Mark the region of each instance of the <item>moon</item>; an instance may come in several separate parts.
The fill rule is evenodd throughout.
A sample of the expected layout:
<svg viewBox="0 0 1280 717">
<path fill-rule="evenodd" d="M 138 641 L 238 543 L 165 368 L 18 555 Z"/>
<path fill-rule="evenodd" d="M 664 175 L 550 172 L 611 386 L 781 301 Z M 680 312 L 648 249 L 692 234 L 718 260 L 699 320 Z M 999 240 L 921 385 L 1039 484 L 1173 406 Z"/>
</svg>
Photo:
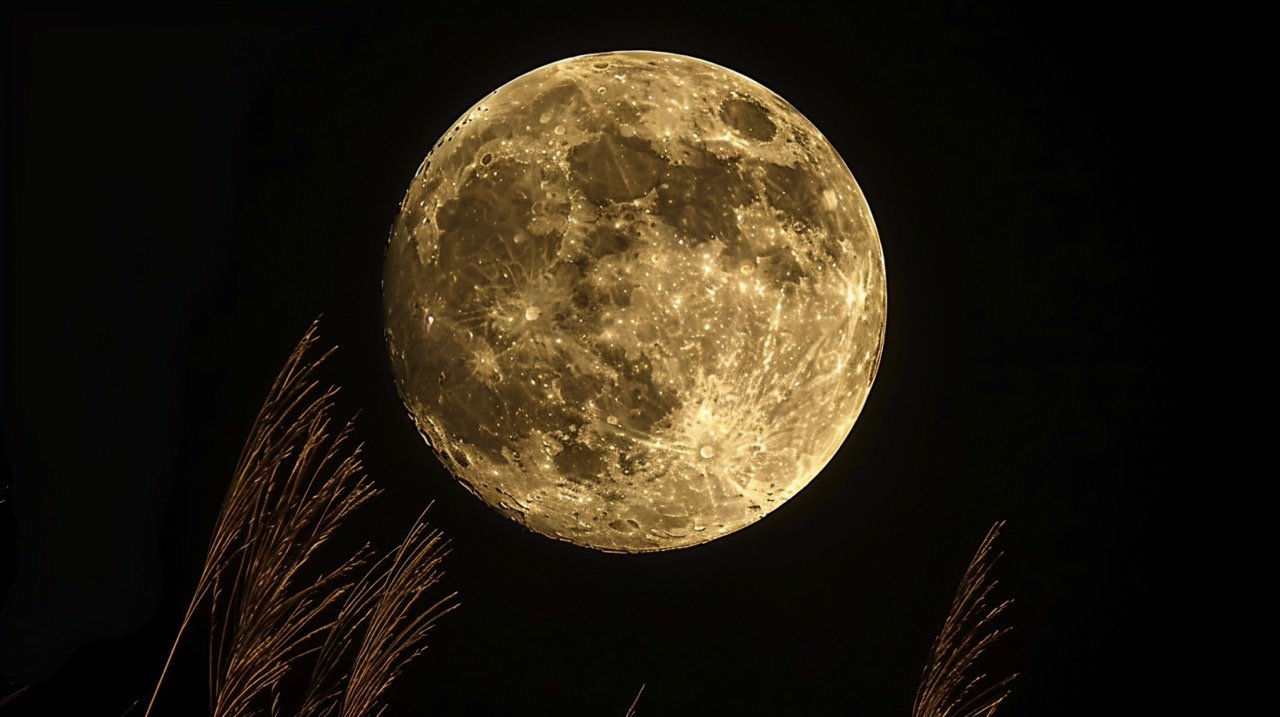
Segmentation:
<svg viewBox="0 0 1280 717">
<path fill-rule="evenodd" d="M 787 101 L 747 77 L 706 61 L 675 54 L 629 51 L 578 56 L 541 67 L 502 85 L 468 110 L 434 146 L 411 181 L 390 237 L 383 280 L 386 342 L 398 391 L 422 436 L 465 487 L 495 509 L 541 535 L 608 552 L 647 552 L 698 545 L 748 526 L 773 511 L 812 481 L 850 434 L 876 375 L 886 326 L 886 283 L 881 245 L 868 205 L 850 170 L 827 139 Z"/>
</svg>

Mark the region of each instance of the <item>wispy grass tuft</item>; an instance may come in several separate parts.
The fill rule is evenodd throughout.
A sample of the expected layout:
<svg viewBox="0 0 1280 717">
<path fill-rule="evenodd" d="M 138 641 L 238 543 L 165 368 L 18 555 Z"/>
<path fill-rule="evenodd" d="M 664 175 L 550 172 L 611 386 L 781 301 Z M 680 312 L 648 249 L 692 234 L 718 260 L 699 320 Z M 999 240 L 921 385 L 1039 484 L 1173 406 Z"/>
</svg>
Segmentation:
<svg viewBox="0 0 1280 717">
<path fill-rule="evenodd" d="M 424 594 L 439 583 L 445 542 L 439 532 L 428 529 L 420 516 L 401 545 L 377 561 L 368 544 L 337 560 L 336 566 L 316 574 L 315 558 L 345 520 L 377 494 L 360 461 L 361 446 L 351 444 L 351 421 L 335 430 L 331 416 L 336 388 L 322 385 L 314 375 L 333 350 L 310 359 L 317 336 L 314 322 L 283 366 L 253 424 L 214 527 L 204 566 L 144 715 L 150 715 L 177 648 L 199 607 L 209 601 L 211 621 L 209 656 L 209 709 L 212 717 L 248 717 L 265 713 L 320 717 L 377 715 L 385 690 L 422 648 L 431 625 L 452 608 L 453 594 L 424 605 Z M 301 705 L 289 706 L 280 684 L 306 661 L 312 665 Z"/>
<path fill-rule="evenodd" d="M 439 530 L 429 530 L 421 515 L 398 548 L 382 558 L 345 595 L 336 617 L 321 646 L 298 717 L 361 717 L 381 714 L 386 707 L 381 698 L 407 664 L 425 649 L 425 638 L 441 617 L 456 608 L 454 592 L 432 602 L 425 599 L 427 591 L 438 584 L 441 576 L 440 565 L 447 552 L 447 544 Z M 346 671 L 339 676 L 339 666 L 346 666 Z"/>
<path fill-rule="evenodd" d="M 351 587 L 350 576 L 367 559 L 367 547 L 347 557 L 334 569 L 305 584 L 297 578 L 342 522 L 377 492 L 365 476 L 359 458 L 360 447 L 349 447 L 350 423 L 330 437 L 333 388 L 321 388 L 309 377 L 319 361 L 286 373 L 266 404 L 268 408 L 251 440 L 252 449 L 243 468 L 245 500 L 233 504 L 242 514 L 230 514 L 230 521 L 237 526 L 238 549 L 221 556 L 222 562 L 212 573 L 213 619 L 214 623 L 210 674 L 211 714 L 215 717 L 243 717 L 258 712 L 254 705 L 273 693 L 293 664 L 314 650 L 316 638 L 334 626 L 328 610 Z M 309 332 L 296 356 L 303 354 L 313 338 Z"/>
<path fill-rule="evenodd" d="M 642 684 L 628 709 L 625 717 L 635 717 L 637 713 L 636 711 L 640 700 L 643 694 L 646 685 Z"/>
<path fill-rule="evenodd" d="M 30 688 L 26 685 L 6 685 L 0 687 L 0 707 L 16 700 Z"/>
<path fill-rule="evenodd" d="M 912 717 L 992 717 L 1010 693 L 1016 674 L 997 679 L 990 678 L 980 670 L 981 658 L 990 646 L 1009 631 L 1009 627 L 996 627 L 994 623 L 1013 601 L 992 602 L 992 593 L 999 582 L 991 578 L 991 569 L 1001 555 L 993 553 L 995 541 L 1004 523 L 999 521 L 989 530 L 964 573 L 941 631 L 933 643 L 912 710 Z"/>
</svg>

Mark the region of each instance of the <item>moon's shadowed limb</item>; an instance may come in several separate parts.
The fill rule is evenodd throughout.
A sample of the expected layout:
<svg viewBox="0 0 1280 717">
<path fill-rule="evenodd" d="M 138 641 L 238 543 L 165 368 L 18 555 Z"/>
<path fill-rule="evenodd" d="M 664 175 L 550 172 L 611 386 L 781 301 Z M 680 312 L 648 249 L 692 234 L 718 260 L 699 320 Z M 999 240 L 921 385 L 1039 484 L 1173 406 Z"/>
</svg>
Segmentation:
<svg viewBox="0 0 1280 717">
<path fill-rule="evenodd" d="M 608 551 L 653 551 L 699 544 L 751 524 L 799 491 L 825 466 L 853 427 L 875 375 L 885 327 L 886 296 L 883 259 L 871 213 L 853 177 L 830 143 L 793 106 L 752 80 L 702 60 L 663 53 L 625 52 L 582 56 L 539 68 L 508 83 L 471 108 L 431 151 L 410 186 L 390 240 L 384 280 L 388 346 L 400 393 L 421 431 L 453 473 L 485 501 L 537 533 Z"/>
</svg>

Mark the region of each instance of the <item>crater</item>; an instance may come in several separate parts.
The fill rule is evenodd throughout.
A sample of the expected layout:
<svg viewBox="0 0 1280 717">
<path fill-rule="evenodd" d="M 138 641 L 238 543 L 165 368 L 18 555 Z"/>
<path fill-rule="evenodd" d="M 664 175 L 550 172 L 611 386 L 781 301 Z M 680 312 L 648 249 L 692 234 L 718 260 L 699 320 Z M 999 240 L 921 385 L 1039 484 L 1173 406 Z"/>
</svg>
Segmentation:
<svg viewBox="0 0 1280 717">
<path fill-rule="evenodd" d="M 767 142 L 772 140 L 776 136 L 777 128 L 764 107 L 753 101 L 740 98 L 730 98 L 721 105 L 720 112 L 721 119 L 735 132 L 740 135 L 756 141 Z"/>
<path fill-rule="evenodd" d="M 620 519 L 609 522 L 609 526 L 616 531 L 626 533 L 632 533 L 637 531 L 640 527 L 639 523 L 635 520 L 630 518 L 624 520 Z"/>
</svg>

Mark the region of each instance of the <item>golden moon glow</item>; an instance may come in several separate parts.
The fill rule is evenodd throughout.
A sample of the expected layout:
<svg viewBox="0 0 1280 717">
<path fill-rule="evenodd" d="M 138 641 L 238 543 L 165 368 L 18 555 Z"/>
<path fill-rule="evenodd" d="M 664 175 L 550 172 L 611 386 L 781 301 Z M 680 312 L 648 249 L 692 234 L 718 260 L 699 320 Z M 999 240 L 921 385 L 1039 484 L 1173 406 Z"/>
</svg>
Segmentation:
<svg viewBox="0 0 1280 717">
<path fill-rule="evenodd" d="M 830 143 L 790 104 L 758 83 L 723 67 L 685 56 L 652 52 L 618 52 L 575 57 L 536 69 L 502 86 L 467 111 L 427 156 L 409 187 L 391 237 L 383 276 L 387 340 L 397 387 L 417 426 L 448 468 L 477 496 L 521 524 L 547 536 L 606 551 L 653 551 L 700 544 L 752 524 L 798 492 L 827 464 L 853 427 L 876 373 L 885 328 L 886 294 L 882 252 L 869 208 L 854 178 Z"/>
</svg>

